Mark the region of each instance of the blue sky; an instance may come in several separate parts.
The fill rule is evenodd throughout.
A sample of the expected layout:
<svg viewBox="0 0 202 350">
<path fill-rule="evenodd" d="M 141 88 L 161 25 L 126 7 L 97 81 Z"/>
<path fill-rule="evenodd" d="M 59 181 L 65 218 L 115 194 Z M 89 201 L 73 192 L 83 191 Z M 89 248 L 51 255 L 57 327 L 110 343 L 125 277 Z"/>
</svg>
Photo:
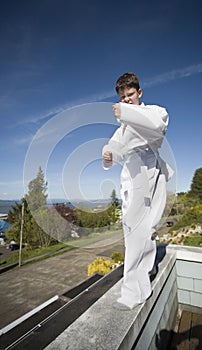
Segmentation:
<svg viewBox="0 0 202 350">
<path fill-rule="evenodd" d="M 84 197 L 91 198 L 107 197 L 114 185 L 118 186 L 119 168 L 107 172 L 102 169 L 99 151 L 104 143 L 111 135 L 117 126 L 107 107 L 117 101 L 114 86 L 116 79 L 125 72 L 132 71 L 138 75 L 143 89 L 143 101 L 147 104 L 158 104 L 166 107 L 170 116 L 170 123 L 167 135 L 167 140 L 172 150 L 177 166 L 177 192 L 189 190 L 195 170 L 202 166 L 201 156 L 202 142 L 201 134 L 202 118 L 201 106 L 202 78 L 202 47 L 201 43 L 202 31 L 202 6 L 199 0 L 143 1 L 127 0 L 123 2 L 106 0 L 66 0 L 38 0 L 22 1 L 9 0 L 0 2 L 0 30 L 1 46 L 0 65 L 1 69 L 0 90 L 1 148 L 0 199 L 21 199 L 26 189 L 23 184 L 23 173 L 25 173 L 24 184 L 33 178 L 37 173 L 43 151 L 49 142 L 53 142 L 52 148 L 43 164 L 48 184 L 49 196 L 57 198 L 64 198 L 68 192 L 77 163 L 86 156 L 86 164 L 79 168 L 79 187 Z M 104 108 L 106 102 L 106 116 L 110 118 L 102 124 L 100 114 L 96 115 L 94 124 L 86 119 L 87 124 L 72 130 L 68 133 L 77 106 L 93 103 L 93 107 Z M 27 161 L 30 156 L 29 151 L 40 137 L 41 142 L 34 159 Z M 91 160 L 82 152 L 97 149 Z M 66 127 L 58 123 L 61 114 L 71 108 L 62 121 Z M 55 120 L 53 134 L 49 132 Z M 80 194 L 75 189 L 75 198 Z M 28 166 L 32 171 L 26 173 Z M 53 140 L 57 132 L 59 136 Z M 74 186 L 72 182 L 71 191 Z"/>
</svg>

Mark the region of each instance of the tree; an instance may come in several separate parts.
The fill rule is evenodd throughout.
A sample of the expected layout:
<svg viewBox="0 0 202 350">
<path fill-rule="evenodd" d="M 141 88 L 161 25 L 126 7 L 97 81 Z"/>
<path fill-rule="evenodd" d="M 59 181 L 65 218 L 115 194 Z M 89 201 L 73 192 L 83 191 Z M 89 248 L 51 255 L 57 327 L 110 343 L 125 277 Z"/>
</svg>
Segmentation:
<svg viewBox="0 0 202 350">
<path fill-rule="evenodd" d="M 115 223 L 119 220 L 120 214 L 118 210 L 118 207 L 120 207 L 119 201 L 116 195 L 116 192 L 114 188 L 111 194 L 111 204 L 108 209 L 108 213 L 110 217 L 110 221 L 111 223 Z"/>
<path fill-rule="evenodd" d="M 52 242 L 52 238 L 48 234 L 44 232 L 43 228 L 37 223 L 43 220 L 43 227 L 47 216 L 50 218 L 49 212 L 48 208 L 40 209 L 35 213 L 35 217 L 33 217 L 32 213 L 25 198 L 23 198 L 21 204 L 16 203 L 16 207 L 14 205 L 8 214 L 8 220 L 11 224 L 10 228 L 7 230 L 6 235 L 9 240 L 14 239 L 18 244 L 20 240 L 20 235 L 22 207 L 22 203 L 24 203 L 24 214 L 23 237 L 23 243 L 29 248 L 36 248 L 46 246 L 46 247 Z"/>
<path fill-rule="evenodd" d="M 45 207 L 46 203 L 47 193 L 46 195 L 47 187 L 47 183 L 44 179 L 44 175 L 43 171 L 40 166 L 39 169 L 39 170 L 37 175 L 35 179 L 31 180 L 28 186 L 28 194 L 26 195 L 26 199 L 31 210 L 32 211 L 34 211 Z"/>
<path fill-rule="evenodd" d="M 199 203 L 202 203 L 202 168 L 200 168 L 196 170 L 193 178 L 191 186 L 191 190 L 189 192 L 189 197 L 195 198 Z"/>
<path fill-rule="evenodd" d="M 25 214 L 24 218 L 27 222 L 28 221 L 27 217 L 29 216 L 30 219 L 29 211 L 30 212 L 25 199 L 23 198 L 20 203 L 15 202 L 15 206 L 12 206 L 8 213 L 8 217 L 7 220 L 11 225 L 7 231 L 6 230 L 6 235 L 9 240 L 15 240 L 18 244 L 20 240 L 20 232 L 22 216 L 22 205 L 24 202 L 24 214 Z M 25 222 L 24 220 L 24 224 L 25 226 Z M 25 240 L 26 242 L 26 237 Z"/>
<path fill-rule="evenodd" d="M 63 203 L 62 204 L 58 204 L 54 205 L 54 207 L 56 210 L 60 215 L 61 216 L 66 220 L 71 223 L 75 225 L 76 223 L 77 218 L 76 217 L 75 211 L 67 206 Z"/>
<path fill-rule="evenodd" d="M 85 211 L 80 209 L 75 209 L 74 213 L 76 218 L 76 224 L 78 227 L 90 229 L 95 229 L 103 227 L 107 227 L 110 225 L 111 221 L 111 205 L 110 207 L 104 210 L 99 211 L 95 212 L 90 209 L 86 209 Z"/>
<path fill-rule="evenodd" d="M 22 210 L 22 204 L 16 202 L 14 206 L 13 204 L 12 206 L 8 213 L 7 221 L 11 224 L 12 224 L 17 220 L 19 220 L 21 214 L 20 214 Z"/>
<path fill-rule="evenodd" d="M 189 226 L 195 224 L 202 224 L 202 204 L 199 204 L 188 210 L 183 214 L 181 218 L 169 231 L 170 232 L 175 231 L 173 230 L 178 230 L 179 228 Z"/>
<path fill-rule="evenodd" d="M 46 207 L 46 197 L 47 183 L 44 179 L 44 175 L 42 170 L 40 166 L 37 176 L 34 180 L 31 180 L 28 186 L 29 191 L 27 195 L 22 199 L 21 204 L 16 203 L 16 206 L 12 207 L 11 211 L 8 214 L 8 221 L 12 224 L 7 233 L 8 238 L 13 239 L 19 243 L 20 235 L 21 219 L 22 203 L 24 203 L 24 214 L 23 237 L 23 244 L 26 244 L 26 246 L 32 248 L 36 248 L 50 245 L 53 240 L 46 228 L 49 228 L 47 222 L 49 219 L 49 226 L 51 223 L 52 217 Z"/>
<path fill-rule="evenodd" d="M 47 192 L 47 183 L 44 178 L 44 172 L 40 166 L 36 178 L 30 181 L 28 185 L 28 194 L 24 197 L 27 203 L 30 211 L 27 223 L 25 218 L 24 230 L 26 233 L 26 223 L 29 227 L 29 232 L 27 232 L 27 242 L 32 248 L 47 246 L 50 244 L 51 240 L 50 235 L 46 232 L 47 222 L 47 217 L 50 218 L 48 210 L 46 207 Z"/>
<path fill-rule="evenodd" d="M 116 195 L 116 192 L 114 188 L 111 194 L 111 204 L 116 207 L 120 206 L 119 205 L 119 201 Z"/>
</svg>

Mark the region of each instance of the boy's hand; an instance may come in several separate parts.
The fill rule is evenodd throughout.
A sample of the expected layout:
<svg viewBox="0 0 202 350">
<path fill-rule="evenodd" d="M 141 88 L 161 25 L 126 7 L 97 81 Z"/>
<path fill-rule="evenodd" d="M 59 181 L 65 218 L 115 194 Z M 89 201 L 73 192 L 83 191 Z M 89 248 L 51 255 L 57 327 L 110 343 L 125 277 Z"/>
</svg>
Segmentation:
<svg viewBox="0 0 202 350">
<path fill-rule="evenodd" d="M 103 156 L 103 161 L 107 163 L 109 162 L 110 164 L 112 161 L 112 153 L 108 151 L 104 153 Z"/>
<path fill-rule="evenodd" d="M 114 115 L 117 119 L 120 119 L 121 117 L 121 112 L 119 103 L 117 103 L 112 106 L 112 107 Z"/>
</svg>

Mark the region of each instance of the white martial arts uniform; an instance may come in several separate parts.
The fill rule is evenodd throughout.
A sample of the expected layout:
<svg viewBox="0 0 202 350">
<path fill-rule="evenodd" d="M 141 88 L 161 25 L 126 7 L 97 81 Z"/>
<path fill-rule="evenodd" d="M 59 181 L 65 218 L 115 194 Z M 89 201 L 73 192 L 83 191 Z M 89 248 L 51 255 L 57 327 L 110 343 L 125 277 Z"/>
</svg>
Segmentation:
<svg viewBox="0 0 202 350">
<path fill-rule="evenodd" d="M 135 304 L 144 302 L 151 295 L 151 287 L 149 273 L 153 268 L 156 252 L 156 245 L 155 241 L 152 237 L 161 218 L 166 202 L 166 182 L 171 175 L 171 170 L 158 154 L 158 150 L 162 143 L 168 124 L 169 117 L 167 111 L 162 107 L 151 105 L 138 105 L 123 103 L 119 103 L 121 112 L 121 126 L 117 129 L 107 145 L 103 147 L 103 154 L 107 151 L 112 152 L 112 164 L 106 163 L 103 164 L 104 168 L 108 168 L 115 163 L 123 164 L 123 168 L 121 174 L 121 184 L 120 188 L 122 203 L 123 227 L 124 232 L 125 248 L 124 275 L 121 296 L 117 301 L 133 309 Z"/>
</svg>

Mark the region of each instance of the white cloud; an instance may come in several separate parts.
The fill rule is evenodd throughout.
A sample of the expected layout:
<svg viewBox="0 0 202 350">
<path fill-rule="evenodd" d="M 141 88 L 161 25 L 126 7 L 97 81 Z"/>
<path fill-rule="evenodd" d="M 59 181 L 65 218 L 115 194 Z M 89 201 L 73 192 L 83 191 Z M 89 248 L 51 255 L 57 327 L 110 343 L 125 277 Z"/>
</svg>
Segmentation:
<svg viewBox="0 0 202 350">
<path fill-rule="evenodd" d="M 167 82 L 170 81 L 183 78 L 196 74 L 200 74 L 202 71 L 202 63 L 198 64 L 189 66 L 184 68 L 173 70 L 169 72 L 165 73 L 155 76 L 151 79 L 150 79 L 143 81 L 143 87 L 147 88 L 155 85 L 159 85 Z"/>
<path fill-rule="evenodd" d="M 70 108 L 78 106 L 83 104 L 97 102 L 103 101 L 105 99 L 115 96 L 113 90 L 109 90 L 111 91 L 100 92 L 102 93 L 92 95 L 88 98 L 81 98 L 64 104 L 59 106 L 54 107 L 43 114 L 38 115 L 34 116 L 28 120 L 24 121 L 22 121 L 23 125 L 26 122 L 35 124 L 44 121 L 48 120 L 58 114 Z"/>
<path fill-rule="evenodd" d="M 51 109 L 44 114 L 36 116 L 30 120 L 32 121 L 30 122 L 35 123 L 48 119 L 61 112 L 62 112 L 67 109 L 79 105 L 91 102 L 98 102 L 108 98 L 116 96 L 115 95 L 114 90 L 110 90 L 108 91 L 102 92 L 98 94 L 91 95 L 88 99 L 84 98 L 78 99 L 69 103 L 63 104 L 65 105 L 54 107 L 56 108 Z M 184 78 L 192 75 L 201 73 L 202 71 L 202 63 L 198 63 L 200 64 L 193 65 L 180 69 L 176 69 L 169 72 L 163 73 L 159 75 L 153 77 L 153 78 L 143 81 L 143 86 L 146 88 L 150 87 L 154 85 L 159 85 L 167 82 L 172 80 Z"/>
<path fill-rule="evenodd" d="M 32 140 L 34 136 L 35 135 L 32 134 L 22 137 L 15 138 L 15 140 L 13 137 L 12 141 L 14 145 L 25 145 L 30 144 L 30 143 Z"/>
<path fill-rule="evenodd" d="M 20 120 L 19 124 L 26 124 L 24 123 L 33 124 L 41 124 L 46 121 L 47 121 L 58 114 L 70 108 L 87 103 L 100 102 L 104 100 L 115 96 L 114 90 L 107 90 L 109 91 L 104 91 L 97 94 L 92 95 L 88 98 L 81 98 L 52 108 L 43 113 L 33 116 L 28 119 L 24 120 Z M 169 72 L 163 73 L 150 78 L 143 81 L 142 85 L 144 88 L 148 88 L 157 85 L 163 84 L 170 81 L 187 77 L 196 74 L 200 74 L 202 71 L 202 63 L 198 63 L 200 64 L 193 65 L 180 69 L 176 69 Z"/>
</svg>

